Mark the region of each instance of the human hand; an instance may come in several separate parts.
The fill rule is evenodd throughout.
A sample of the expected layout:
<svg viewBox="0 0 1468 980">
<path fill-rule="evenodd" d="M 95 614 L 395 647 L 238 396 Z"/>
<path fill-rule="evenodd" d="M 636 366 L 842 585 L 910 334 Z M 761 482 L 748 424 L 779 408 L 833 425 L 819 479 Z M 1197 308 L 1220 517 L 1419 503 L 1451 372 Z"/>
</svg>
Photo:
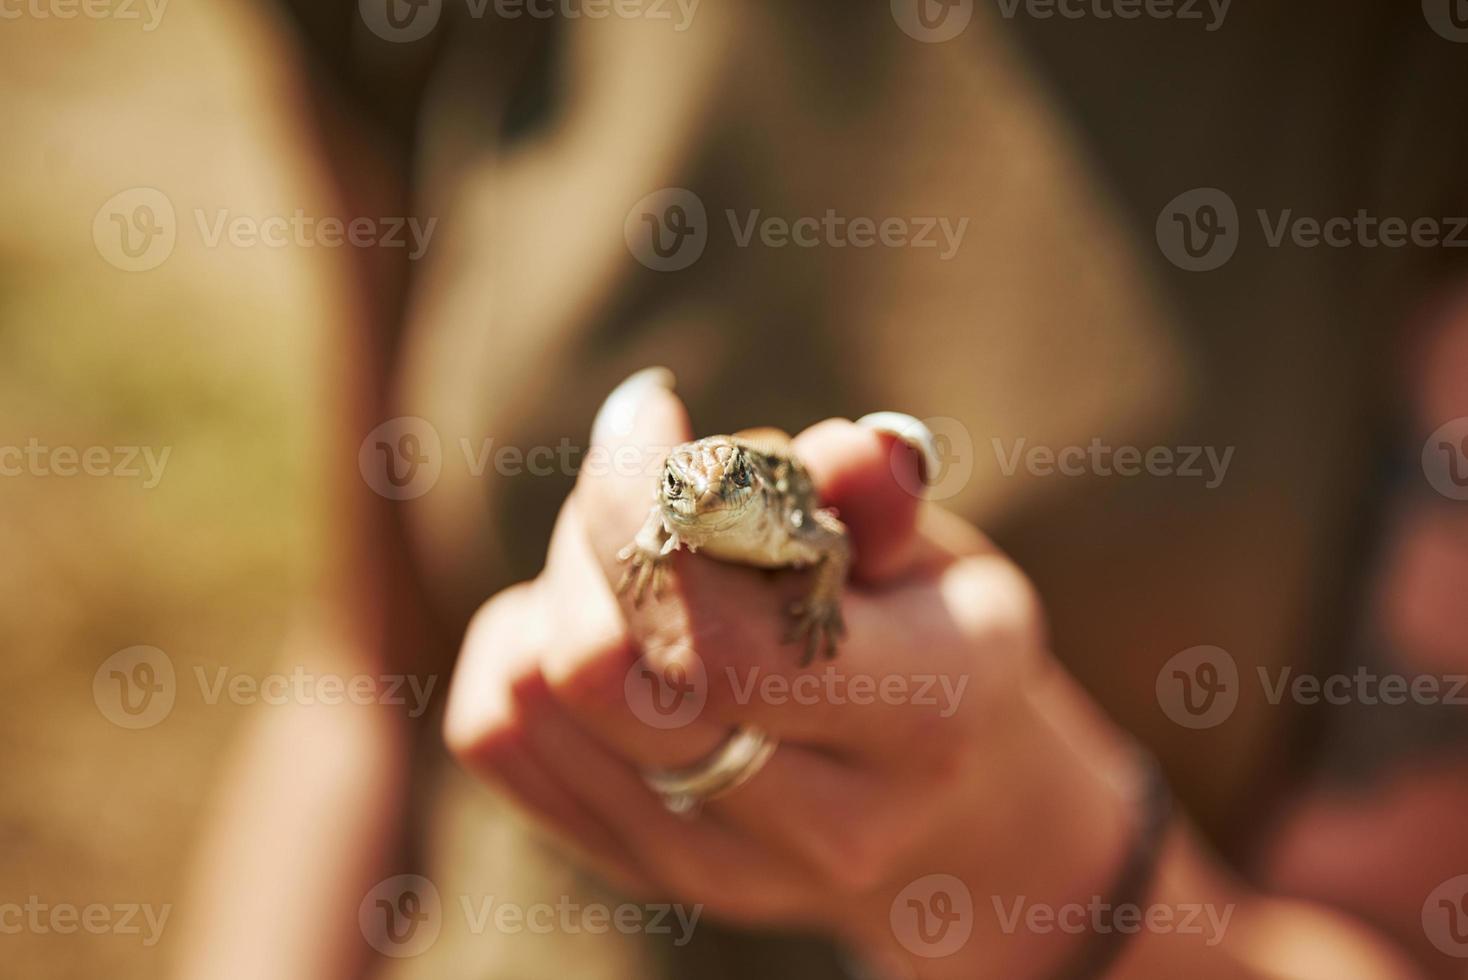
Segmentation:
<svg viewBox="0 0 1468 980">
<path fill-rule="evenodd" d="M 685 411 L 677 398 L 645 372 L 620 388 L 601 415 L 592 441 L 612 457 L 643 462 L 594 475 L 584 469 L 556 524 L 544 572 L 486 602 L 468 632 L 450 697 L 445 736 L 465 767 L 504 789 L 627 889 L 671 894 L 738 923 L 814 928 L 842 938 L 878 958 L 919 964 L 925 976 L 976 975 L 974 961 L 998 975 L 1025 975 L 1064 955 L 977 923 L 961 954 L 931 961 L 903 933 L 903 890 L 934 874 L 950 875 L 995 894 L 1069 900 L 1104 885 L 1125 850 L 1125 807 L 1097 757 L 1077 747 L 1075 735 L 1101 745 L 1045 651 L 1040 607 L 1022 573 L 971 526 L 904 490 L 917 485 L 917 460 L 890 437 L 840 420 L 825 421 L 796 437 L 795 450 L 850 530 L 857 557 L 843 606 L 849 635 L 834 663 L 801 669 L 797 650 L 783 642 L 782 608 L 801 593 L 798 573 L 769 573 L 679 553 L 667 595 L 638 609 L 612 592 L 622 570 L 615 555 L 646 514 L 663 449 L 691 438 Z M 781 740 L 765 767 L 735 792 L 712 801 L 691 821 L 670 813 L 640 777 L 643 770 L 678 768 L 703 759 L 739 725 L 754 725 Z"/>
</svg>

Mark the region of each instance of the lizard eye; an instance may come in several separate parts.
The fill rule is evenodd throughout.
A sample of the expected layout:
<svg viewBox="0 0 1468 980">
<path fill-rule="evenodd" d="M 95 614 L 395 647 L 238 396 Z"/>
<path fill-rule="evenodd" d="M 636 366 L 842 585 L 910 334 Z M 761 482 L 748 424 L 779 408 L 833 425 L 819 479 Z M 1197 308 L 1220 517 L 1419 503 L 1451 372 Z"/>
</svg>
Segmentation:
<svg viewBox="0 0 1468 980">
<path fill-rule="evenodd" d="M 731 479 L 735 486 L 742 488 L 746 488 L 750 485 L 751 479 L 749 470 L 747 464 L 741 461 L 735 467 L 732 472 Z"/>
<path fill-rule="evenodd" d="M 673 472 L 669 470 L 666 475 L 666 486 L 668 494 L 675 497 L 681 494 L 683 484 Z"/>
</svg>

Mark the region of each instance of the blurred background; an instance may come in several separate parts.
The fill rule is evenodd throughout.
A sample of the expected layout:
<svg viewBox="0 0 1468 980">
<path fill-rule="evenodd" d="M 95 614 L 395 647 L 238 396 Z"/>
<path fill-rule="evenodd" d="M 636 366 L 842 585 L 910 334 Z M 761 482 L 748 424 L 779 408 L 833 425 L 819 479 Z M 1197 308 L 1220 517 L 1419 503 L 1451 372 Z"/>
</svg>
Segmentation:
<svg viewBox="0 0 1468 980">
<path fill-rule="evenodd" d="M 1117 721 L 1157 750 L 1191 812 L 1244 875 L 1361 914 L 1446 976 L 1459 964 L 1420 922 L 1422 896 L 1468 868 L 1460 709 L 1413 715 L 1281 707 L 1252 691 L 1225 724 L 1186 729 L 1169 716 L 1156 677 L 1172 655 L 1205 643 L 1226 649 L 1245 678 L 1262 666 L 1344 670 L 1388 656 L 1440 674 L 1468 670 L 1462 484 L 1423 440 L 1465 446 L 1468 388 L 1463 302 L 1468 22 L 1455 3 L 1180 3 L 1119 17 L 1108 4 L 906 3 L 629 2 L 616 8 L 451 0 L 271 3 L 218 0 L 14 0 L 0 12 L 0 621 L 11 699 L 0 720 L 0 904 L 99 907 L 95 928 L 24 927 L 0 933 L 0 972 L 19 977 L 162 977 L 216 938 L 222 879 L 257 892 L 339 836 L 370 855 L 342 891 L 360 896 L 385 875 L 422 870 L 447 893 L 596 887 L 442 758 L 436 722 L 463 623 L 492 591 L 535 572 L 573 467 L 534 477 L 474 466 L 491 446 L 582 446 L 598 402 L 631 369 L 669 363 L 702 432 L 768 423 L 797 430 L 823 417 L 895 408 L 942 421 L 960 464 L 943 501 L 981 524 L 1033 576 L 1052 613 L 1057 652 Z M 411 961 L 378 956 L 351 906 L 323 908 L 293 891 L 298 932 L 339 936 L 331 973 L 481 976 L 634 975 L 645 953 L 579 940 L 455 935 Z M 992 446 L 1206 446 L 1234 451 L 1220 482 L 1006 471 Z M 904 220 L 908 245 L 783 247 L 738 232 L 750 216 L 825 217 Z M 401 675 L 400 701 L 320 705 L 299 695 L 334 664 L 339 677 Z M 1399 246 L 1369 238 L 1356 214 L 1433 222 Z M 372 786 L 388 804 L 367 814 L 311 794 L 337 782 Z M 677 208 L 694 222 L 693 252 L 649 237 Z M 1345 218 L 1340 245 L 1295 235 L 1300 218 Z M 267 786 L 285 802 L 265 819 L 244 803 Z M 730 941 L 715 977 L 754 970 Z"/>
</svg>

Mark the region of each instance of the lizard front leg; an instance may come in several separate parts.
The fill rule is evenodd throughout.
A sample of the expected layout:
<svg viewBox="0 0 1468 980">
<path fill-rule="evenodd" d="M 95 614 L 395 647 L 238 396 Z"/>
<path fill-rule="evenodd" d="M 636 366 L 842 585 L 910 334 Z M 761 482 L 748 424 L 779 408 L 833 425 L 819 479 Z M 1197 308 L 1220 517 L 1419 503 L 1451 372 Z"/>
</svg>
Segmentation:
<svg viewBox="0 0 1468 980">
<path fill-rule="evenodd" d="M 634 607 L 640 606 L 650 585 L 655 597 L 661 597 L 666 584 L 666 568 L 669 555 L 679 547 L 680 542 L 676 534 L 668 530 L 662 516 L 660 504 L 654 504 L 646 520 L 632 541 L 617 553 L 618 560 L 628 564 L 616 588 L 618 595 L 631 590 Z"/>
<path fill-rule="evenodd" d="M 805 645 L 800 666 L 808 666 L 822 647 L 827 660 L 835 656 L 839 639 L 845 635 L 845 626 L 841 611 L 841 600 L 851 560 L 850 539 L 846 528 L 830 510 L 818 510 L 795 531 L 795 536 L 815 553 L 814 584 L 805 598 L 789 607 L 793 622 L 787 642 L 803 641 Z"/>
</svg>

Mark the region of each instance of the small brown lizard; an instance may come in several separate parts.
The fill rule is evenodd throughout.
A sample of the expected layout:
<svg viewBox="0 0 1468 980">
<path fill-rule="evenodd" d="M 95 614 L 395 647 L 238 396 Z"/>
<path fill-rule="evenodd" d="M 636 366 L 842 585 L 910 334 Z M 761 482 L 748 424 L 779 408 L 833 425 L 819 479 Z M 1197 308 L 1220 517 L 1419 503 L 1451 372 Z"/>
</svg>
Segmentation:
<svg viewBox="0 0 1468 980">
<path fill-rule="evenodd" d="M 659 477 L 651 513 L 633 541 L 617 554 L 628 566 L 618 586 L 619 594 L 631 590 L 634 606 L 639 605 L 650 587 L 656 597 L 662 593 L 669 556 L 682 545 L 721 560 L 764 568 L 815 567 L 813 587 L 805 599 L 791 605 L 792 629 L 786 641 L 805 643 L 801 666 L 809 665 L 820 648 L 831 658 L 845 630 L 841 612 L 841 595 L 852 557 L 848 532 L 832 509 L 824 508 L 805 469 L 790 450 L 791 437 L 777 429 L 755 429 L 688 442 L 673 448 Z"/>
</svg>

